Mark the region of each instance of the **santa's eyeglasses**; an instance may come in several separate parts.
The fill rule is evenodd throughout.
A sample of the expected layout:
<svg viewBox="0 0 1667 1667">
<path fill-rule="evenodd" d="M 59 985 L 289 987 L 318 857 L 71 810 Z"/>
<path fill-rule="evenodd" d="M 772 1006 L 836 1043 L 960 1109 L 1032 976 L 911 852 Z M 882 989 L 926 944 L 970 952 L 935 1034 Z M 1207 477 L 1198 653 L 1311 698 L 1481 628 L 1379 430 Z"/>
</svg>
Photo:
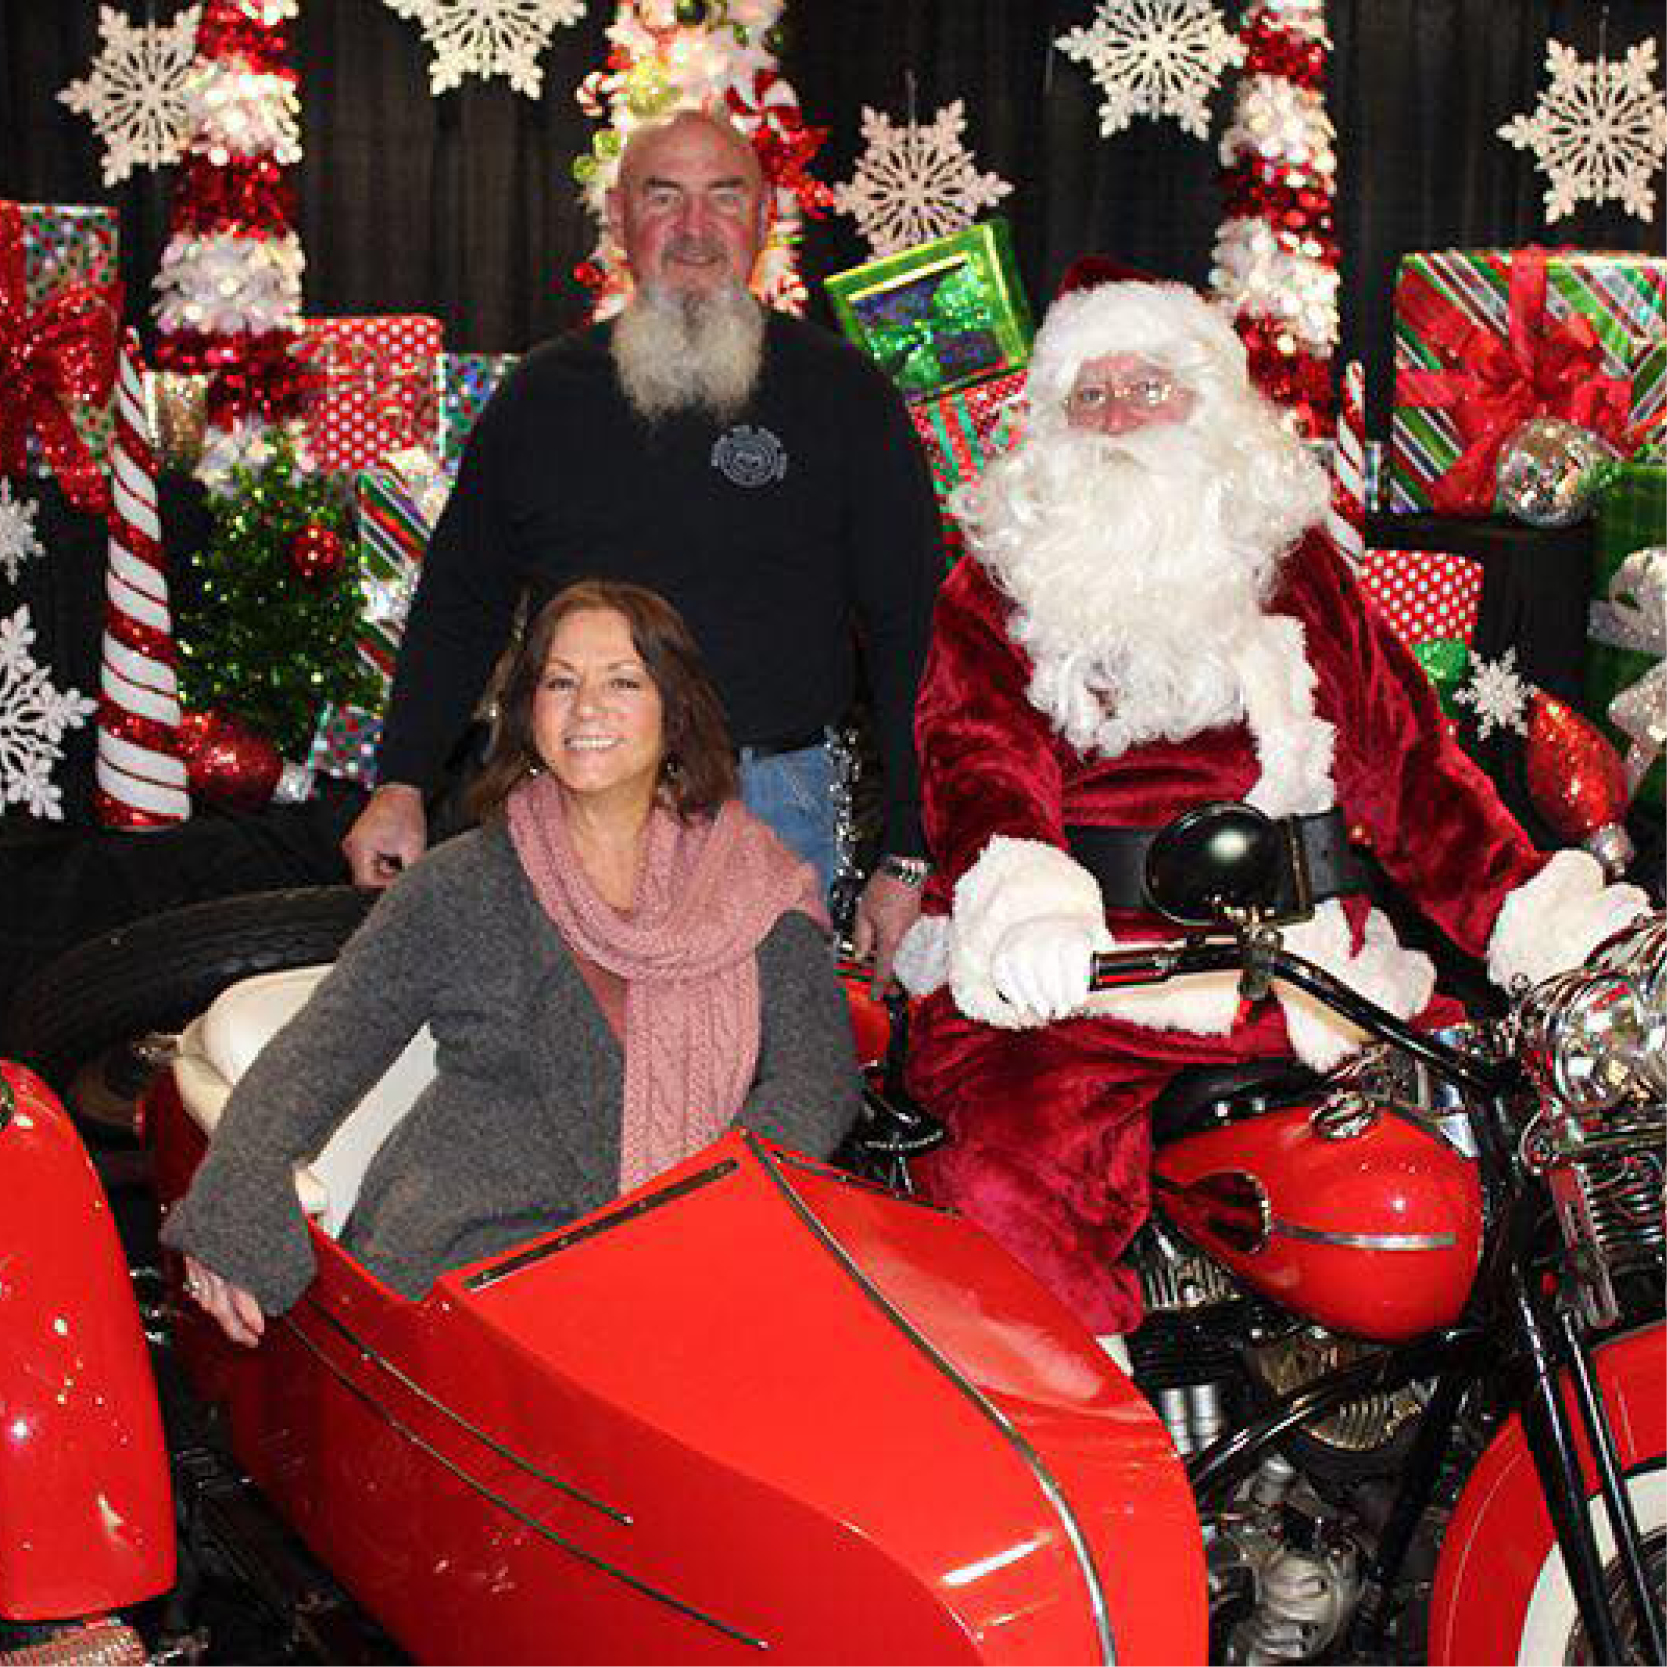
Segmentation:
<svg viewBox="0 0 1667 1667">
<path fill-rule="evenodd" d="M 1151 411 L 1162 409 L 1174 399 L 1181 387 L 1175 378 L 1156 373 L 1117 381 L 1085 381 L 1072 388 L 1065 402 L 1069 412 L 1096 412 L 1108 409 Z"/>
</svg>

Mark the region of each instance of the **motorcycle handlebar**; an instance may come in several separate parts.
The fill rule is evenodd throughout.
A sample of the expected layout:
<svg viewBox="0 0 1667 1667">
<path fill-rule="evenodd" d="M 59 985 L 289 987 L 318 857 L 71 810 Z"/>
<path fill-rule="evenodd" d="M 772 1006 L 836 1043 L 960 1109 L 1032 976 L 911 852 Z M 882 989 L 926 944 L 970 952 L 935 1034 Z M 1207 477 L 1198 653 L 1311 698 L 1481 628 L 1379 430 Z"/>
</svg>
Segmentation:
<svg viewBox="0 0 1667 1667">
<path fill-rule="evenodd" d="M 1249 948 L 1241 941 L 1192 940 L 1185 943 L 1116 950 L 1094 956 L 1091 988 L 1096 990 L 1161 983 L 1172 978 L 1217 971 L 1255 972 L 1305 991 L 1372 1035 L 1396 1044 L 1452 1082 L 1486 1095 L 1498 1094 L 1509 1078 L 1505 1066 L 1471 1055 L 1418 1030 L 1310 961 L 1272 944 Z"/>
</svg>

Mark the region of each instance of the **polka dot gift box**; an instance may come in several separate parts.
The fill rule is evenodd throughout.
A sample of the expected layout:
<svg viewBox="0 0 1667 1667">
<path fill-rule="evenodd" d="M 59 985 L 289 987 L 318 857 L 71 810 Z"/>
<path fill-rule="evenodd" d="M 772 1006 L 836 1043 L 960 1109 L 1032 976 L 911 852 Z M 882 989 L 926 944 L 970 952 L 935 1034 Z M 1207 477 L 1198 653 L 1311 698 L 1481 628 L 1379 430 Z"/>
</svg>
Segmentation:
<svg viewBox="0 0 1667 1667">
<path fill-rule="evenodd" d="M 319 379 L 305 418 L 309 450 L 319 470 L 346 471 L 377 466 L 392 453 L 413 448 L 438 448 L 437 369 L 444 342 L 441 321 L 422 314 L 313 319 L 303 323 L 304 351 Z"/>
</svg>

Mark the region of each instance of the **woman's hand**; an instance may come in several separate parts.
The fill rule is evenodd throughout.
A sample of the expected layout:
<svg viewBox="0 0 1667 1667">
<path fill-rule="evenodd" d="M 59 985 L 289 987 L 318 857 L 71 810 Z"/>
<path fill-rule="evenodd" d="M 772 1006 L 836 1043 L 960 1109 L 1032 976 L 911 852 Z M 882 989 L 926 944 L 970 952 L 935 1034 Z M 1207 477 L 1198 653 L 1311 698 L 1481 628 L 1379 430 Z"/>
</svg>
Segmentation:
<svg viewBox="0 0 1667 1667">
<path fill-rule="evenodd" d="M 233 1343 L 251 1347 L 259 1343 L 265 1328 L 265 1316 L 258 1302 L 247 1290 L 222 1277 L 190 1255 L 185 1255 L 185 1290 L 220 1326 Z"/>
</svg>

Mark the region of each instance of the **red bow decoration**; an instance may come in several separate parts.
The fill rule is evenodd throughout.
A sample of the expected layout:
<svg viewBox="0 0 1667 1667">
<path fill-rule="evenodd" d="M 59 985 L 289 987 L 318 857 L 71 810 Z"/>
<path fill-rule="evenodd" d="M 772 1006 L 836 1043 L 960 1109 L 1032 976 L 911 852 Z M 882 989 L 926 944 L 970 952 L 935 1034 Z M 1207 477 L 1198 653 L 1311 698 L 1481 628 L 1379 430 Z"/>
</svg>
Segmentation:
<svg viewBox="0 0 1667 1667">
<path fill-rule="evenodd" d="M 1404 279 L 1397 302 L 1402 316 L 1449 368 L 1438 370 L 1400 369 L 1395 398 L 1408 407 L 1436 407 L 1448 410 L 1465 449 L 1431 488 L 1432 505 L 1438 512 L 1452 514 L 1485 510 L 1493 502 L 1499 450 L 1519 424 L 1538 415 L 1558 416 L 1596 431 L 1624 448 L 1632 397 L 1631 379 L 1601 373 L 1602 345 L 1590 321 L 1577 313 L 1553 322 L 1545 314 L 1547 249 L 1529 247 L 1510 256 L 1508 329 L 1505 337 L 1470 319 L 1419 271 Z"/>
<path fill-rule="evenodd" d="M 67 498 L 78 509 L 102 514 L 109 506 L 109 486 L 102 469 L 70 418 L 76 405 L 100 406 L 108 402 L 116 373 L 121 290 L 118 284 L 71 283 L 56 290 L 37 308 L 31 309 L 26 291 L 21 211 L 16 203 L 0 202 L 0 476 L 22 475 L 26 464 L 26 443 L 31 432 L 38 436 L 47 462 Z"/>
</svg>

